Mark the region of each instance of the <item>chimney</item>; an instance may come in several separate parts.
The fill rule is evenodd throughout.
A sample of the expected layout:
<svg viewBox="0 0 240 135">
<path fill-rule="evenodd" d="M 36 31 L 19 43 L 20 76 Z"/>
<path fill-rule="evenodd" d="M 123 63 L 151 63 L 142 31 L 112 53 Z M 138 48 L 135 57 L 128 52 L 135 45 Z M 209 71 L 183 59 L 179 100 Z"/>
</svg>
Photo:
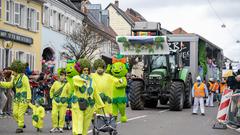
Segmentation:
<svg viewBox="0 0 240 135">
<path fill-rule="evenodd" d="M 115 0 L 115 6 L 119 7 L 119 1 L 117 0 Z"/>
</svg>

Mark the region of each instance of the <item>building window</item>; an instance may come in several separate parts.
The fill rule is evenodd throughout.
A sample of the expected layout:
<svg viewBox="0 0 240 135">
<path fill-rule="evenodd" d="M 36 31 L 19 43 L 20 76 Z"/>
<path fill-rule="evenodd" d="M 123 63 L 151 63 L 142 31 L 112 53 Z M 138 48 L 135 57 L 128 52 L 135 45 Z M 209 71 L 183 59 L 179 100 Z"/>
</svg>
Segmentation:
<svg viewBox="0 0 240 135">
<path fill-rule="evenodd" d="M 45 26 L 49 26 L 50 24 L 49 25 L 50 17 L 50 11 L 48 7 L 46 6 L 44 6 L 43 17 L 43 23 Z"/>
<path fill-rule="evenodd" d="M 27 9 L 25 5 L 20 4 L 20 26 L 23 28 L 27 28 Z"/>
<path fill-rule="evenodd" d="M 15 2 L 14 5 L 14 23 L 15 25 L 19 25 L 20 23 L 20 4 Z"/>
<path fill-rule="evenodd" d="M 37 32 L 39 30 L 40 26 L 39 27 L 40 23 L 40 13 L 35 10 L 36 9 L 28 8 L 27 13 L 27 28 L 31 31 Z"/>
<path fill-rule="evenodd" d="M 58 13 L 55 11 L 53 11 L 53 17 L 52 15 L 53 21 L 53 29 L 58 30 L 59 30 L 59 21 L 58 16 L 59 18 L 59 13 Z"/>
<path fill-rule="evenodd" d="M 64 27 L 65 29 L 65 19 L 64 15 L 61 14 L 60 17 L 60 31 L 64 32 L 65 31 Z"/>
</svg>

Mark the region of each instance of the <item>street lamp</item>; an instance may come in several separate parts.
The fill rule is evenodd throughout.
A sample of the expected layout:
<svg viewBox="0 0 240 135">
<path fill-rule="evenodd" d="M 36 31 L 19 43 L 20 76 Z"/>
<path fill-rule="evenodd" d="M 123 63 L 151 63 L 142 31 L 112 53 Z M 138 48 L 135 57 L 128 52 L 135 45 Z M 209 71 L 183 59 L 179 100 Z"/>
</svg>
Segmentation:
<svg viewBox="0 0 240 135">
<path fill-rule="evenodd" d="M 6 63 L 6 67 L 8 67 L 9 62 L 8 64 L 9 51 L 13 46 L 13 42 L 11 41 L 3 41 L 3 48 L 5 49 L 6 53 L 6 58 L 5 59 Z"/>
</svg>

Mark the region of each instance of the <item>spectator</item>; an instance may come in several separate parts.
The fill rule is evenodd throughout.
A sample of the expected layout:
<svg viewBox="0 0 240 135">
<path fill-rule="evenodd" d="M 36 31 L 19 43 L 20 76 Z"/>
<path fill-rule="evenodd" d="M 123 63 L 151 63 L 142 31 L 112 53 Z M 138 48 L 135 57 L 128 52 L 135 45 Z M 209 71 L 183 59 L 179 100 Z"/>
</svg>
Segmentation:
<svg viewBox="0 0 240 135">
<path fill-rule="evenodd" d="M 29 63 L 26 63 L 26 66 L 25 73 L 28 77 L 28 79 L 31 74 L 32 76 L 32 72 L 29 66 Z"/>
<path fill-rule="evenodd" d="M 236 89 L 240 89 L 240 75 L 236 75 L 238 76 L 232 76 L 228 77 L 227 82 L 227 86 L 231 88 L 229 89 L 232 89 L 234 92 Z"/>
<path fill-rule="evenodd" d="M 4 116 L 3 111 L 3 110 L 5 106 L 7 101 L 7 97 L 6 97 L 4 88 L 0 88 L 0 117 L 3 117 Z M 4 78 L 2 72 L 0 72 L 0 81 L 4 81 Z"/>
<path fill-rule="evenodd" d="M 4 110 L 7 114 L 8 115 L 10 116 L 12 113 L 12 102 L 14 94 L 13 90 L 11 89 L 6 89 L 6 93 L 5 93 L 7 97 L 7 102 L 5 107 Z M 9 67 L 8 68 L 4 68 L 3 70 L 3 74 L 5 79 L 5 81 L 10 82 L 13 78 L 12 72 Z"/>
</svg>

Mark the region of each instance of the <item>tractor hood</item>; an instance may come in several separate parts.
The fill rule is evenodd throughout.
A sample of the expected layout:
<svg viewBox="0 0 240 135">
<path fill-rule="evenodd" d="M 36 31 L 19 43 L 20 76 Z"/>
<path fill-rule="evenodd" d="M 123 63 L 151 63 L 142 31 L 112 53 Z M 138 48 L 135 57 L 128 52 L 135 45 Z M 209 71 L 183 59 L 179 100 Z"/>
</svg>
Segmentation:
<svg viewBox="0 0 240 135">
<path fill-rule="evenodd" d="M 149 79 L 158 78 L 156 79 L 161 79 L 165 78 L 167 74 L 167 70 L 165 69 L 155 69 L 150 73 L 149 78 Z"/>
</svg>

